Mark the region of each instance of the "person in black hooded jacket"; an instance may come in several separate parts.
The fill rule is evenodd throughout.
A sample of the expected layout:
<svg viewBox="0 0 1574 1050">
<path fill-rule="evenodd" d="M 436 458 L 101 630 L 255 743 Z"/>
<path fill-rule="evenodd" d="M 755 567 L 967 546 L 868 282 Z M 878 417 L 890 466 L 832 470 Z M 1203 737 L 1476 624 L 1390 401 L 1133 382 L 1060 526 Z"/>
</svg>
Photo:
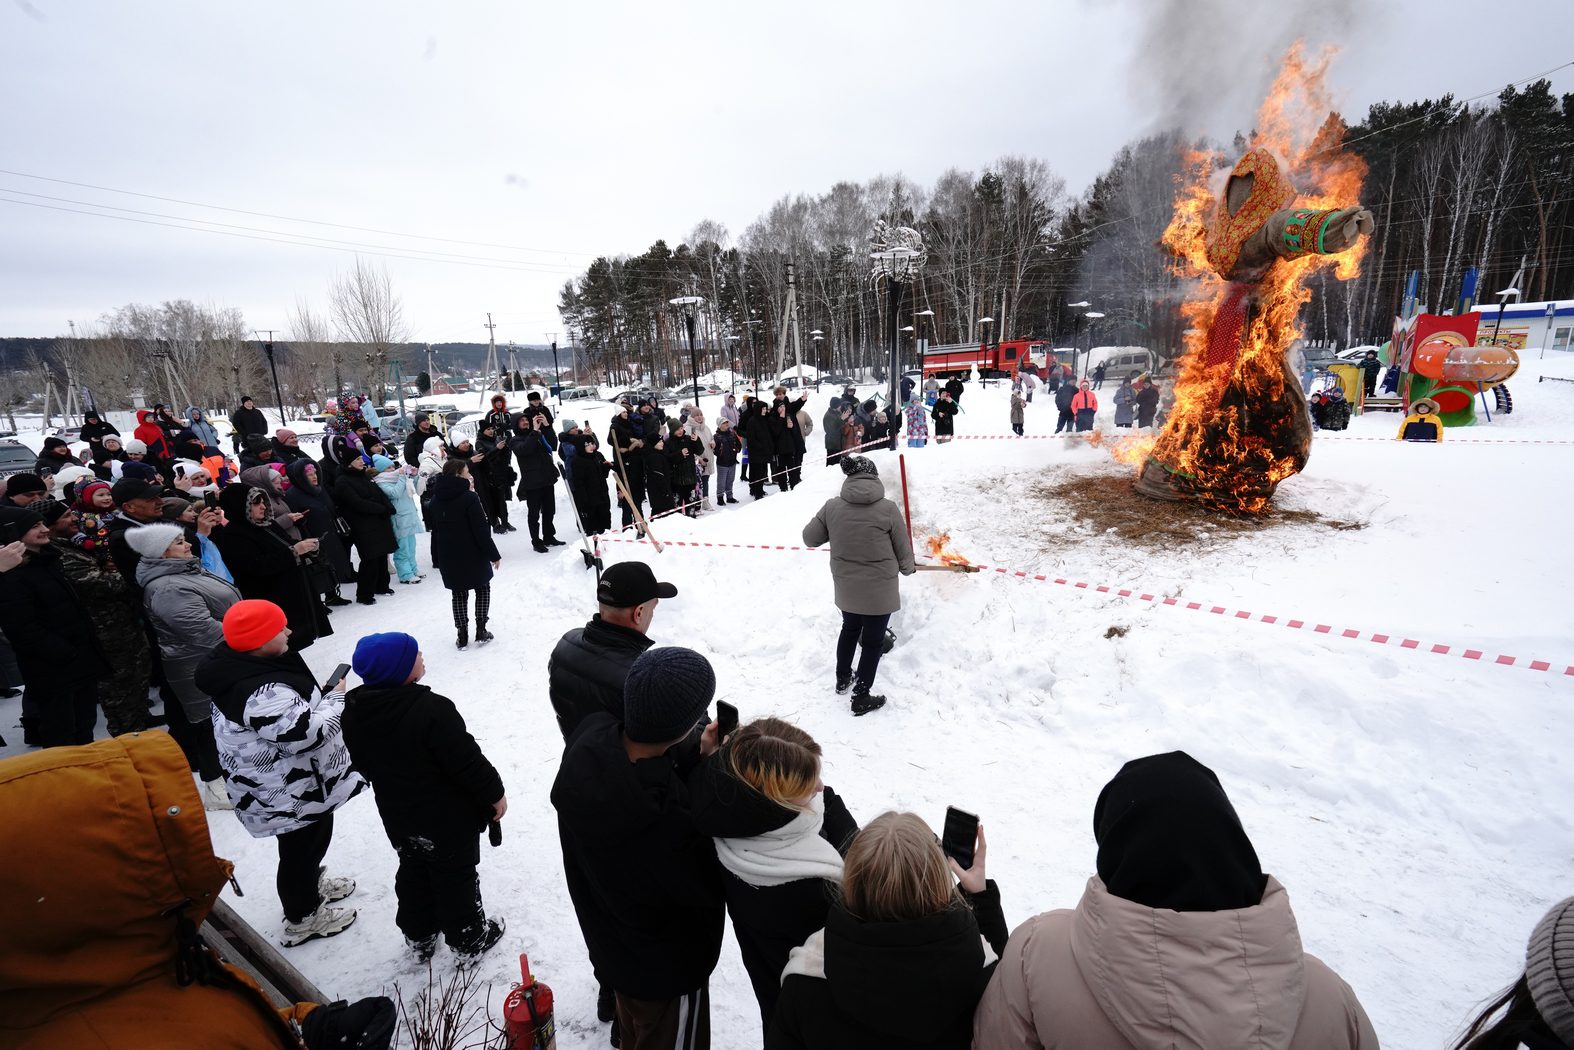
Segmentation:
<svg viewBox="0 0 1574 1050">
<path fill-rule="evenodd" d="M 792 951 L 825 926 L 829 906 L 842 874 L 842 855 L 859 828 L 839 796 L 821 781 L 821 748 L 808 733 L 780 719 L 766 717 L 739 728 L 729 736 L 716 756 L 704 764 L 692 787 L 694 816 L 699 828 L 713 837 L 724 872 L 725 894 L 737 941 L 767 1028 L 781 990 L 781 975 Z"/>
<path fill-rule="evenodd" d="M 623 720 L 602 712 L 585 717 L 568 742 L 552 791 L 569 892 L 597 976 L 614 990 L 616 1016 L 613 1040 L 627 1050 L 709 1046 L 708 981 L 719 957 L 726 916 L 720 872 L 712 840 L 694 824 L 687 781 L 698 758 L 715 752 L 717 725 L 712 721 L 699 736 L 698 756 L 688 755 L 685 745 L 705 717 L 715 689 L 715 673 L 702 655 L 676 646 L 649 649 L 634 662 L 625 685 Z"/>
<path fill-rule="evenodd" d="M 350 604 L 340 593 L 340 586 L 353 581 L 355 577 L 348 551 L 338 529 L 338 511 L 331 495 L 322 483 L 318 465 L 308 458 L 301 458 L 289 464 L 285 472 L 292 485 L 283 495 L 292 511 L 303 512 L 307 515 L 295 524 L 302 537 L 318 539 L 321 559 L 331 572 L 323 579 L 325 604 L 331 608 Z"/>
<path fill-rule="evenodd" d="M 487 526 L 485 513 L 471 483 L 469 471 L 471 464 L 463 458 L 451 458 L 444 462 L 442 473 L 432 478 L 428 485 L 427 517 L 431 536 L 432 565 L 438 569 L 445 588 L 452 592 L 452 604 L 458 649 L 466 650 L 469 643 L 469 593 L 475 590 L 476 640 L 483 644 L 493 637 L 487 629 L 490 597 L 490 582 L 501 558 Z"/>
<path fill-rule="evenodd" d="M 780 996 L 765 1041 L 766 1050 L 835 1050 L 876 1047 L 886 1050 L 968 1050 L 972 1042 L 973 1014 L 997 963 L 985 955 L 984 939 L 998 958 L 1008 939 L 997 886 L 985 877 L 985 840 L 980 827 L 972 868 L 964 870 L 944 855 L 932 829 L 912 813 L 885 813 L 858 833 L 845 855 L 840 900 L 829 909 L 824 930 L 793 951 L 783 975 Z"/>
<path fill-rule="evenodd" d="M 555 508 L 554 487 L 559 476 L 553 454 L 557 447 L 557 438 L 550 426 L 550 416 L 542 409 L 533 413 L 528 411 L 517 417 L 509 445 L 517 460 L 519 470 L 518 497 L 527 504 L 527 524 L 534 551 L 545 554 L 549 547 L 565 545 L 556 536 L 554 522 Z"/>
<path fill-rule="evenodd" d="M 571 484 L 575 506 L 579 516 L 581 529 L 589 537 L 611 530 L 611 502 L 608 485 L 608 480 L 613 468 L 601 452 L 594 436 L 586 434 L 583 438 L 579 451 L 573 456 Z"/>
<path fill-rule="evenodd" d="M 495 534 L 517 531 L 508 521 L 508 503 L 513 483 L 512 457 L 508 451 L 508 431 L 500 431 L 491 423 L 483 420 L 473 444 L 474 451 L 467 456 L 471 463 L 470 472 L 476 490 Z"/>
<path fill-rule="evenodd" d="M 326 609 L 311 588 L 306 568 L 300 558 L 316 553 L 318 540 L 304 539 L 292 544 L 269 514 L 269 506 L 262 491 L 238 480 L 225 487 L 219 496 L 221 510 L 225 512 L 227 524 L 212 535 L 242 597 L 270 601 L 282 608 L 290 625 L 289 652 L 297 653 L 311 645 L 317 638 L 333 634 Z"/>
<path fill-rule="evenodd" d="M 385 831 L 400 860 L 393 888 L 398 902 L 396 922 L 420 962 L 432 958 L 439 932 L 464 965 L 499 940 L 504 924 L 484 916 L 476 868 L 480 860 L 479 835 L 491 820 L 501 820 L 508 808 L 502 780 L 471 734 L 453 702 L 420 683 L 426 669 L 416 639 L 402 632 L 364 636 L 356 646 L 352 666 L 363 684 L 348 692 L 341 721 L 345 744 L 357 770 L 370 782 Z"/>
<path fill-rule="evenodd" d="M 653 439 L 649 439 L 641 450 L 644 469 L 646 491 L 652 517 L 674 508 L 674 495 L 672 485 L 671 463 L 666 454 L 666 443 L 658 433 Z"/>
<path fill-rule="evenodd" d="M 740 430 L 748 460 L 746 480 L 749 486 L 751 497 L 757 500 L 764 497 L 764 485 L 773 472 L 777 453 L 770 417 L 770 406 L 761 401 L 753 401 L 750 406 L 753 413 L 743 420 Z"/>
<path fill-rule="evenodd" d="M 80 465 L 78 461 L 71 452 L 69 445 L 66 441 L 58 437 L 51 436 L 44 439 L 41 453 L 37 458 L 33 472 L 41 477 L 52 475 L 64 467 Z"/>
<path fill-rule="evenodd" d="M 375 604 L 376 595 L 392 595 L 387 557 L 399 549 L 392 522 L 396 510 L 386 493 L 372 481 L 365 458 L 353 457 L 344 464 L 333 490 L 334 505 L 350 525 L 350 539 L 358 554 L 356 602 L 365 605 Z"/>
<path fill-rule="evenodd" d="M 95 411 L 89 411 L 83 415 L 83 423 L 79 433 L 79 439 L 88 443 L 95 454 L 101 449 L 104 437 L 110 435 L 119 436 L 120 432 L 111 424 L 106 421 Z"/>
</svg>

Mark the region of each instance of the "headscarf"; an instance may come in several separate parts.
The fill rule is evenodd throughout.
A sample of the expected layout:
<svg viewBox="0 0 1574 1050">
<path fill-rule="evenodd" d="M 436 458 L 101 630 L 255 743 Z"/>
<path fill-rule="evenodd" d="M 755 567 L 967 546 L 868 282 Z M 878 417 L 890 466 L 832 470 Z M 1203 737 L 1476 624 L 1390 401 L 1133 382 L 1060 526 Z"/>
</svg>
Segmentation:
<svg viewBox="0 0 1574 1050">
<path fill-rule="evenodd" d="M 1099 795 L 1094 814 L 1095 837 L 1098 844 L 1097 873 L 1111 894 L 1150 908 L 1200 912 L 1242 909 L 1260 904 L 1267 881 L 1250 840 L 1215 774 L 1183 751 L 1144 757 L 1125 764 Z"/>
</svg>

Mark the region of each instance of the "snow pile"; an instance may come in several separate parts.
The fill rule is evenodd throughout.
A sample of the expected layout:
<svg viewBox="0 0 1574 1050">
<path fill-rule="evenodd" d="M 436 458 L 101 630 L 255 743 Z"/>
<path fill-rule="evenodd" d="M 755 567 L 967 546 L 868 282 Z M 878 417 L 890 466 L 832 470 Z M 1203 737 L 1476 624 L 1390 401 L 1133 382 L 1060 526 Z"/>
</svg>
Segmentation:
<svg viewBox="0 0 1574 1050">
<path fill-rule="evenodd" d="M 997 574 L 920 574 L 904 581 L 897 645 L 879 671 L 887 709 L 855 720 L 832 686 L 835 611 L 825 553 L 606 544 L 607 560 L 644 559 L 681 592 L 657 609 L 652 637 L 705 652 L 745 721 L 771 712 L 800 724 L 824 745 L 826 776 L 862 823 L 890 808 L 916 810 L 938 828 L 949 803 L 980 813 L 990 832 L 990 867 L 1013 925 L 1044 909 L 1074 906 L 1095 860 L 1090 815 L 1100 788 L 1126 759 L 1181 747 L 1218 771 L 1263 861 L 1291 892 L 1306 949 L 1328 961 L 1358 992 L 1387 1046 L 1442 1045 L 1483 999 L 1518 973 L 1528 931 L 1550 902 L 1567 894 L 1574 793 L 1572 679 L 1240 620 Z M 1531 381 L 1527 373 L 1574 377 L 1574 357 L 1521 369 L 1513 414 L 1431 446 L 1392 443 L 1395 415 L 1360 416 L 1344 434 L 1317 436 L 1307 472 L 1281 485 L 1278 505 L 1364 524 L 1355 532 L 1299 523 L 1162 550 L 1094 532 L 1036 491 L 1073 473 L 1107 474 L 1110 499 L 1127 498 L 1125 470 L 1083 440 L 970 440 L 906 451 L 914 536 L 949 531 L 953 548 L 981 563 L 1347 627 L 1574 664 L 1574 615 L 1567 600 L 1569 497 L 1555 479 L 1568 477 L 1574 445 L 1468 444 L 1472 439 L 1574 439 L 1574 384 Z M 560 1048 L 606 1046 L 606 1027 L 594 1021 L 595 987 L 563 882 L 550 789 L 562 747 L 545 689 L 546 658 L 558 635 L 590 617 L 594 583 L 573 546 L 537 556 L 523 531 L 498 539 L 505 560 L 493 596 L 492 645 L 455 652 L 447 596 L 435 575 L 374 607 L 337 610 L 334 634 L 306 654 L 324 674 L 372 630 L 406 629 L 421 639 L 431 687 L 454 698 L 508 786 L 510 809 L 501 848 L 484 849 L 480 880 L 489 910 L 508 918 L 508 937 L 482 964 L 497 1007 L 524 950 L 557 993 Z M 356 997 L 424 981 L 394 926 L 393 858 L 369 797 L 339 812 L 328 870 L 357 877 L 360 921 L 345 935 L 292 950 L 289 958 L 333 996 Z M 841 472 L 810 465 L 800 490 L 704 515 L 656 522 L 662 540 L 797 545 L 804 522 L 839 488 Z M 246 896 L 231 902 L 267 936 L 280 932 L 273 843 L 250 839 L 228 812 L 209 815 L 217 853 L 234 860 Z M 731 935 L 711 985 L 716 1046 L 759 1045 L 757 1011 Z M 959 435 L 1006 435 L 1008 392 L 1004 385 L 965 393 Z M 1029 436 L 1052 432 L 1056 409 L 1042 396 L 1026 411 Z M 571 406 L 566 412 L 604 434 L 612 406 Z M 901 502 L 896 453 L 874 453 L 889 493 Z M 15 724 L 16 701 L 4 701 L 2 725 Z M 572 536 L 560 494 L 559 535 Z M 817 425 L 829 393 L 809 405 Z"/>
</svg>

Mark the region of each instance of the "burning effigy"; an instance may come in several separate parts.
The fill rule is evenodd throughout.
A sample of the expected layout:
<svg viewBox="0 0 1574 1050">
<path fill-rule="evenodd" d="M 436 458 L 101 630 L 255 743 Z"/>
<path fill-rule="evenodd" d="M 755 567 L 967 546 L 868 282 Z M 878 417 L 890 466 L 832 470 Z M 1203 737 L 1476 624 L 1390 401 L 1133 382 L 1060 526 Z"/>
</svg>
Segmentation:
<svg viewBox="0 0 1574 1050">
<path fill-rule="evenodd" d="M 1279 482 L 1305 468 L 1313 433 L 1307 401 L 1287 356 L 1299 335 L 1296 317 L 1311 295 L 1307 280 L 1329 266 L 1341 280 L 1356 276 L 1373 216 L 1357 203 L 1366 165 L 1341 147 L 1345 126 L 1327 107 L 1320 85 L 1330 54 L 1309 69 L 1298 48 L 1291 51 L 1260 114 L 1254 146 L 1233 166 L 1221 189 L 1214 189 L 1222 158 L 1213 151 L 1193 151 L 1187 159 L 1188 173 L 1164 239 L 1183 275 L 1196 278 L 1196 293 L 1182 308 L 1189 325 L 1181 372 L 1174 386 L 1174 406 L 1151 449 L 1126 449 L 1121 458 L 1141 460 L 1136 491 L 1159 500 L 1193 500 L 1233 514 L 1263 514 Z"/>
</svg>

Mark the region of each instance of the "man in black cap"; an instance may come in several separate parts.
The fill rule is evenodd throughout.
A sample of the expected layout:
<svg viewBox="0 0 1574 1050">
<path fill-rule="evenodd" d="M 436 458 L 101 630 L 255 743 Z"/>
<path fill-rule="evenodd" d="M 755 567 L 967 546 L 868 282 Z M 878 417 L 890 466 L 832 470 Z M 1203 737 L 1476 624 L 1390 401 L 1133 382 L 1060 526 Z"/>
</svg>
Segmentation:
<svg viewBox="0 0 1574 1050">
<path fill-rule="evenodd" d="M 527 396 L 527 406 L 521 414 L 526 417 L 544 416 L 546 420 L 545 428 L 551 429 L 554 419 L 553 414 L 545 406 L 539 391 L 530 391 Z"/>
<path fill-rule="evenodd" d="M 567 631 L 554 648 L 548 661 L 549 694 L 565 743 L 585 717 L 601 711 L 622 719 L 625 682 L 634 660 L 654 643 L 647 635 L 654 612 L 661 599 L 675 597 L 678 589 L 669 583 L 658 582 L 649 566 L 640 562 L 620 562 L 605 568 L 598 586 L 598 613 L 583 627 Z"/>
<path fill-rule="evenodd" d="M 159 486 L 136 478 L 123 478 L 111 488 L 111 495 L 121 513 L 109 523 L 109 548 L 110 556 L 116 567 L 127 580 L 140 601 L 141 590 L 136 581 L 136 570 L 142 557 L 126 543 L 125 534 L 128 530 L 145 525 L 163 523 L 163 491 Z"/>
<path fill-rule="evenodd" d="M 598 1001 L 598 1015 L 614 1014 L 613 1043 L 627 1050 L 709 1047 L 708 979 L 720 954 L 725 912 L 722 876 L 712 840 L 697 828 L 690 809 L 688 779 L 703 758 L 716 752 L 718 727 L 707 714 L 716 684 L 713 670 L 704 656 L 683 647 L 651 648 L 632 663 L 625 685 L 623 718 L 604 711 L 588 715 L 571 736 L 550 796 L 557 811 L 566 881 L 599 983 L 613 992 L 611 1004 Z M 681 745 L 697 738 L 698 749 Z"/>
<path fill-rule="evenodd" d="M 406 438 L 403 449 L 403 456 L 407 465 L 419 467 L 424 444 L 428 439 L 441 436 L 427 414 L 419 413 L 414 417 L 415 427 Z"/>
<path fill-rule="evenodd" d="M 13 474 L 5 482 L 5 504 L 20 507 L 24 507 L 47 498 L 47 485 L 38 475 L 29 473 Z"/>
</svg>

